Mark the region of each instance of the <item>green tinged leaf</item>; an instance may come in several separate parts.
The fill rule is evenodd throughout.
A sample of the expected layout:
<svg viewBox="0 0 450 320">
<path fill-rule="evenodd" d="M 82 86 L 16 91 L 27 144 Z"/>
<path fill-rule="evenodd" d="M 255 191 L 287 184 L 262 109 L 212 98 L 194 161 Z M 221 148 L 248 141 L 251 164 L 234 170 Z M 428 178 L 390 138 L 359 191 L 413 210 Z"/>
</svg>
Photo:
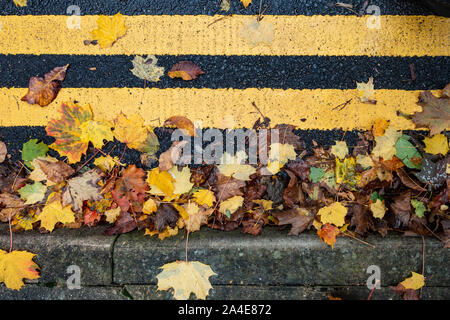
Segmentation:
<svg viewBox="0 0 450 320">
<path fill-rule="evenodd" d="M 424 217 L 424 213 L 428 210 L 427 209 L 423 203 L 423 202 L 420 201 L 415 199 L 411 199 L 411 204 L 415 209 L 415 213 L 419 218 L 423 218 Z"/>
<path fill-rule="evenodd" d="M 377 199 L 384 200 L 384 197 L 380 195 L 379 194 L 376 190 L 375 192 L 374 192 L 370 195 L 370 199 L 374 202 L 376 202 Z"/>
<path fill-rule="evenodd" d="M 38 143 L 38 139 L 32 139 L 23 144 L 22 155 L 22 161 L 23 159 L 25 165 L 32 169 L 34 169 L 34 168 L 31 163 L 35 158 L 41 157 L 45 157 L 49 149 L 49 148 L 45 143 L 41 142 Z"/>
<path fill-rule="evenodd" d="M 47 188 L 46 186 L 39 182 L 34 182 L 36 183 L 26 185 L 20 189 L 18 191 L 22 199 L 26 200 L 25 204 L 33 204 L 41 201 L 44 199 Z"/>
<path fill-rule="evenodd" d="M 312 182 L 315 183 L 319 182 L 323 177 L 325 172 L 324 171 L 322 168 L 311 167 L 310 170 L 310 174 L 309 176 Z"/>
<path fill-rule="evenodd" d="M 415 169 L 420 169 L 422 165 L 418 164 L 414 164 L 411 160 L 413 158 L 417 158 L 422 159 L 421 155 L 417 150 L 412 143 L 409 142 L 409 136 L 404 134 L 398 140 L 395 146 L 396 150 L 396 155 L 408 168 Z"/>
</svg>

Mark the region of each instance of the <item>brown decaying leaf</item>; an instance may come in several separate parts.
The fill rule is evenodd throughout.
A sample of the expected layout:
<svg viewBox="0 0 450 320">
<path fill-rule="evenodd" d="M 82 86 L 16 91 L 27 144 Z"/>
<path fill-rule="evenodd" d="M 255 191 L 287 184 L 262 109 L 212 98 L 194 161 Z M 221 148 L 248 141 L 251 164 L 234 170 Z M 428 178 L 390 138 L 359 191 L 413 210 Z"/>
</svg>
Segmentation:
<svg viewBox="0 0 450 320">
<path fill-rule="evenodd" d="M 57 67 L 48 73 L 44 75 L 44 78 L 38 77 L 34 77 L 30 78 L 28 92 L 21 100 L 29 103 L 30 104 L 38 104 L 42 107 L 46 106 L 52 102 L 56 97 L 58 93 L 61 88 L 61 83 L 65 78 L 67 69 L 69 65 L 61 67 Z"/>
<path fill-rule="evenodd" d="M 390 286 L 390 290 L 391 288 L 393 291 L 401 296 L 403 300 L 419 300 L 418 291 L 419 290 L 407 289 L 400 283 L 396 286 Z"/>
<path fill-rule="evenodd" d="M 408 190 L 395 197 L 393 202 L 390 207 L 395 216 L 396 221 L 395 222 L 394 228 L 406 227 L 409 222 L 411 214 L 411 191 Z"/>
<path fill-rule="evenodd" d="M 129 232 L 133 230 L 137 227 L 136 221 L 135 220 L 130 213 L 122 211 L 119 216 L 115 222 L 114 226 L 111 227 L 105 230 L 103 234 L 106 235 L 121 234 Z"/>
<path fill-rule="evenodd" d="M 406 171 L 402 168 L 398 168 L 396 171 L 396 172 L 400 179 L 403 184 L 407 187 L 411 189 L 419 191 L 426 192 L 427 190 L 420 185 L 420 183 L 408 175 Z"/>
<path fill-rule="evenodd" d="M 205 73 L 202 69 L 192 62 L 190 61 L 181 61 L 173 66 L 171 70 L 167 73 L 170 78 L 174 78 L 178 77 L 181 78 L 186 81 L 195 79 L 199 76 L 197 75 L 205 74 Z"/>
<path fill-rule="evenodd" d="M 351 225 L 356 227 L 355 232 L 362 236 L 366 236 L 369 231 L 374 229 L 373 219 L 371 214 L 368 209 L 368 207 L 358 203 L 351 206 L 351 210 L 353 213 L 351 220 Z"/>
<path fill-rule="evenodd" d="M 310 226 L 314 218 L 313 214 L 309 213 L 308 209 L 296 207 L 291 209 L 272 213 L 272 214 L 278 221 L 278 225 L 286 225 L 290 224 L 292 227 L 288 235 L 298 235 Z"/>
<path fill-rule="evenodd" d="M 219 201 L 223 201 L 228 199 L 234 196 L 242 196 L 243 194 L 241 188 L 245 187 L 246 185 L 245 181 L 234 179 L 235 178 L 225 176 L 218 172 L 217 175 L 217 191 L 215 195 Z"/>
<path fill-rule="evenodd" d="M 67 178 L 75 173 L 74 169 L 63 161 L 52 162 L 44 159 L 36 159 L 37 162 L 40 168 L 44 173 L 49 180 L 57 184 L 63 182 Z"/>
<path fill-rule="evenodd" d="M 168 226 L 172 228 L 175 227 L 179 217 L 178 212 L 174 207 L 170 204 L 163 203 L 158 207 L 154 221 L 156 229 L 160 232 L 162 232 L 166 226 Z"/>
<path fill-rule="evenodd" d="M 297 178 L 293 172 L 289 170 L 285 170 L 285 172 L 289 175 L 290 179 L 288 185 L 285 189 L 283 193 L 283 197 L 286 209 L 287 208 L 293 208 L 295 204 L 299 202 L 299 194 L 302 192 L 298 183 Z"/>
<path fill-rule="evenodd" d="M 0 195 L 0 208 L 3 206 L 4 208 L 0 210 L 0 221 L 2 222 L 6 222 L 10 219 L 12 220 L 14 216 L 18 213 L 25 207 L 24 202 L 23 200 L 22 200 L 18 197 L 12 194 L 4 193 Z"/>
<path fill-rule="evenodd" d="M 144 170 L 138 168 L 134 165 L 130 165 L 129 167 L 123 170 L 120 178 L 116 181 L 115 188 L 112 192 L 113 199 L 120 207 L 123 212 L 130 210 L 130 205 L 132 205 L 132 209 L 136 203 L 142 204 L 144 201 L 145 193 L 149 188 L 145 181 L 146 174 Z"/>
</svg>

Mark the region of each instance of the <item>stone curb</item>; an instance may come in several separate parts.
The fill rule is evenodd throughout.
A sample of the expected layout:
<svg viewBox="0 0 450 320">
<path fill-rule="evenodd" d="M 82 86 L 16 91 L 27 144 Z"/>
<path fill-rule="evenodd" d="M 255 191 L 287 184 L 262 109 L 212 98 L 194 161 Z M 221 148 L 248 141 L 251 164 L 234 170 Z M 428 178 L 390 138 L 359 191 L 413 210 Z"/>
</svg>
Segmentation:
<svg viewBox="0 0 450 320">
<path fill-rule="evenodd" d="M 189 260 L 202 262 L 210 265 L 217 275 L 210 278 L 214 287 L 210 294 L 210 299 L 328 299 L 328 294 L 346 299 L 366 299 L 369 293 L 365 283 L 370 274 L 366 273 L 367 266 L 374 265 L 380 266 L 382 289 L 374 291 L 375 299 L 395 299 L 399 298 L 387 286 L 396 284 L 411 275 L 411 271 L 422 272 L 422 237 L 403 237 L 396 235 L 367 237 L 366 241 L 376 246 L 375 249 L 347 237 L 339 237 L 333 249 L 319 240 L 315 233 L 304 233 L 297 237 L 287 236 L 287 231 L 279 231 L 274 228 L 265 228 L 262 235 L 258 237 L 243 234 L 238 231 L 224 232 L 204 228 L 189 236 Z M 172 297 L 170 293 L 156 291 L 156 276 L 165 263 L 185 259 L 185 239 L 183 234 L 162 241 L 155 237 L 144 236 L 142 230 L 118 236 L 103 236 L 104 227 L 89 228 L 84 227 L 80 229 L 58 229 L 49 234 L 40 234 L 36 231 L 14 232 L 14 250 L 29 250 L 37 255 L 34 259 L 41 268 L 41 278 L 25 285 L 19 292 L 7 289 L 4 284 L 0 284 L 0 299 L 119 299 L 128 298 L 121 292 L 124 287 L 134 299 L 167 299 Z M 424 299 L 448 299 L 450 295 L 450 275 L 448 271 L 449 252 L 437 239 L 426 237 L 425 242 L 425 266 L 426 286 L 423 290 Z M 68 290 L 65 281 L 70 275 L 66 269 L 71 265 L 78 265 L 81 271 L 81 290 Z M 9 247 L 9 233 L 7 225 L 0 225 L 0 248 L 6 251 Z"/>
<path fill-rule="evenodd" d="M 67 279 L 72 273 L 67 273 L 67 268 L 72 265 L 80 266 L 81 275 L 81 285 L 107 285 L 112 283 L 112 256 L 113 246 L 116 236 L 110 237 L 101 235 L 105 227 L 95 227 L 97 228 L 63 229 L 56 229 L 52 233 L 42 234 L 36 231 L 16 232 L 13 233 L 13 248 L 16 250 L 26 250 L 35 253 L 36 257 L 33 259 L 39 266 L 41 270 L 40 274 L 41 276 L 37 281 L 40 283 L 66 283 Z M 4 250 L 9 250 L 10 243 L 10 239 L 8 226 L 4 224 L 0 226 L 0 248 Z"/>
<path fill-rule="evenodd" d="M 385 238 L 378 236 L 367 237 L 366 241 L 376 246 L 375 249 L 350 238 L 339 237 L 333 249 L 324 243 L 313 233 L 303 233 L 296 237 L 290 237 L 275 228 L 265 228 L 262 235 L 258 237 L 243 234 L 238 231 L 225 232 L 205 228 L 189 236 L 189 260 L 209 264 L 217 275 L 210 278 L 212 285 L 263 285 L 340 286 L 365 286 L 367 278 L 371 275 L 365 272 L 370 265 L 380 266 L 382 286 L 395 285 L 411 275 L 411 271 L 422 273 L 422 237 L 402 237 L 398 235 L 390 235 Z M 114 283 L 119 284 L 157 284 L 156 275 L 161 272 L 160 267 L 166 263 L 185 259 L 185 240 L 182 234 L 162 241 L 155 237 L 144 237 L 140 231 L 119 236 L 114 248 Z M 450 251 L 443 248 L 442 243 L 432 238 L 425 238 L 425 274 L 428 286 L 450 286 L 450 278 L 447 266 L 450 259 Z"/>
</svg>

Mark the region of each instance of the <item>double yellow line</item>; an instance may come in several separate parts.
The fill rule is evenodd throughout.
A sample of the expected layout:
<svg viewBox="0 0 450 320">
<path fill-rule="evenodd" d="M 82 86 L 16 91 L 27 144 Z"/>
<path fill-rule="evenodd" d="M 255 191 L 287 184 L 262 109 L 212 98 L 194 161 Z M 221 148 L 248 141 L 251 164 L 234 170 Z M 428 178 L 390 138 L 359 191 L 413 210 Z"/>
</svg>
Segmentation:
<svg viewBox="0 0 450 320">
<path fill-rule="evenodd" d="M 273 26 L 274 40 L 270 46 L 264 45 L 252 46 L 239 36 L 243 25 L 256 17 L 242 16 L 164 16 L 126 16 L 127 34 L 110 48 L 102 50 L 97 46 L 83 44 L 84 40 L 90 39 L 89 31 L 96 28 L 96 16 L 81 16 L 81 29 L 70 29 L 67 25 L 68 16 L 0 16 L 0 54 L 117 55 L 144 55 L 148 54 L 165 55 L 252 55 L 381 56 L 450 56 L 450 19 L 433 16 L 380 16 L 380 29 L 371 27 L 369 17 L 343 16 L 265 16 L 263 22 Z M 169 116 L 184 115 L 193 120 L 201 120 L 204 126 L 220 126 L 223 117 L 233 114 L 239 126 L 251 127 L 257 118 L 251 106 L 253 100 L 274 123 L 289 123 L 305 129 L 367 129 L 377 117 L 387 118 L 399 129 L 413 129 L 411 122 L 396 116 L 396 112 L 412 113 L 421 109 L 415 104 L 419 92 L 400 90 L 376 90 L 377 106 L 358 102 L 356 90 L 319 89 L 315 90 L 247 89 L 195 89 L 67 88 L 63 87 L 56 101 L 46 108 L 29 105 L 19 100 L 26 92 L 26 88 L 0 88 L 0 126 L 29 125 L 45 125 L 54 114 L 61 101 L 76 100 L 82 103 L 90 103 L 96 116 L 109 118 L 121 111 L 128 113 L 140 113 L 150 124 L 157 125 L 149 120 L 159 119 L 163 121 Z M 351 99 L 350 103 L 341 111 L 332 108 Z"/>
</svg>

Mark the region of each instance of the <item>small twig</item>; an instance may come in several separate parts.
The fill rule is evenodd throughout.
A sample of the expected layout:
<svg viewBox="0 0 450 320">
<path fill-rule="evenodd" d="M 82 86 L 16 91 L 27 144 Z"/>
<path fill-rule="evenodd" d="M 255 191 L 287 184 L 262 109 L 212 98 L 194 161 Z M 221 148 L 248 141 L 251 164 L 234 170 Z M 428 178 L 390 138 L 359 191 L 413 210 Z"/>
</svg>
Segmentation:
<svg viewBox="0 0 450 320">
<path fill-rule="evenodd" d="M 119 163 L 121 161 L 124 155 L 127 148 L 127 147 L 126 143 L 125 146 L 121 156 L 119 160 Z"/>
<path fill-rule="evenodd" d="M 15 188 L 15 184 L 20 173 L 22 169 L 23 167 L 24 169 L 24 165 L 25 164 L 21 163 L 21 167 L 15 177 L 12 185 L 11 190 L 14 190 Z"/>
<path fill-rule="evenodd" d="M 373 248 L 374 250 L 376 247 L 376 246 L 367 242 L 352 235 L 348 233 L 342 232 L 343 235 L 348 236 L 356 240 Z"/>
<path fill-rule="evenodd" d="M 75 175 L 77 173 L 86 165 L 99 153 L 99 149 L 97 149 L 97 150 L 84 164 L 75 171 Z"/>
<path fill-rule="evenodd" d="M 185 255 L 186 263 L 188 263 L 188 245 L 189 235 L 189 231 L 187 231 L 187 233 L 185 245 Z"/>
<path fill-rule="evenodd" d="M 353 9 L 353 5 L 344 3 L 337 2 L 336 4 L 335 2 L 335 6 L 337 7 L 341 7 L 346 9 L 349 10 L 357 15 L 359 15 L 358 12 L 357 12 Z"/>
<path fill-rule="evenodd" d="M 10 247 L 9 252 L 12 252 L 13 246 L 12 228 L 11 227 L 11 214 L 8 214 L 9 229 L 10 237 Z"/>
<path fill-rule="evenodd" d="M 421 235 L 422 239 L 422 274 L 424 277 L 425 269 L 425 240 L 423 235 Z M 420 296 L 422 299 L 422 286 L 420 289 Z"/>
<path fill-rule="evenodd" d="M 350 102 L 351 102 L 352 98 L 350 99 L 345 102 L 340 104 L 333 108 L 331 109 L 334 110 L 335 110 L 339 108 L 338 112 L 339 111 L 343 110 Z"/>
<path fill-rule="evenodd" d="M 220 21 L 232 16 L 232 14 L 228 14 L 222 17 L 217 19 L 209 24 L 207 27 L 209 27 L 214 24 Z"/>
</svg>

